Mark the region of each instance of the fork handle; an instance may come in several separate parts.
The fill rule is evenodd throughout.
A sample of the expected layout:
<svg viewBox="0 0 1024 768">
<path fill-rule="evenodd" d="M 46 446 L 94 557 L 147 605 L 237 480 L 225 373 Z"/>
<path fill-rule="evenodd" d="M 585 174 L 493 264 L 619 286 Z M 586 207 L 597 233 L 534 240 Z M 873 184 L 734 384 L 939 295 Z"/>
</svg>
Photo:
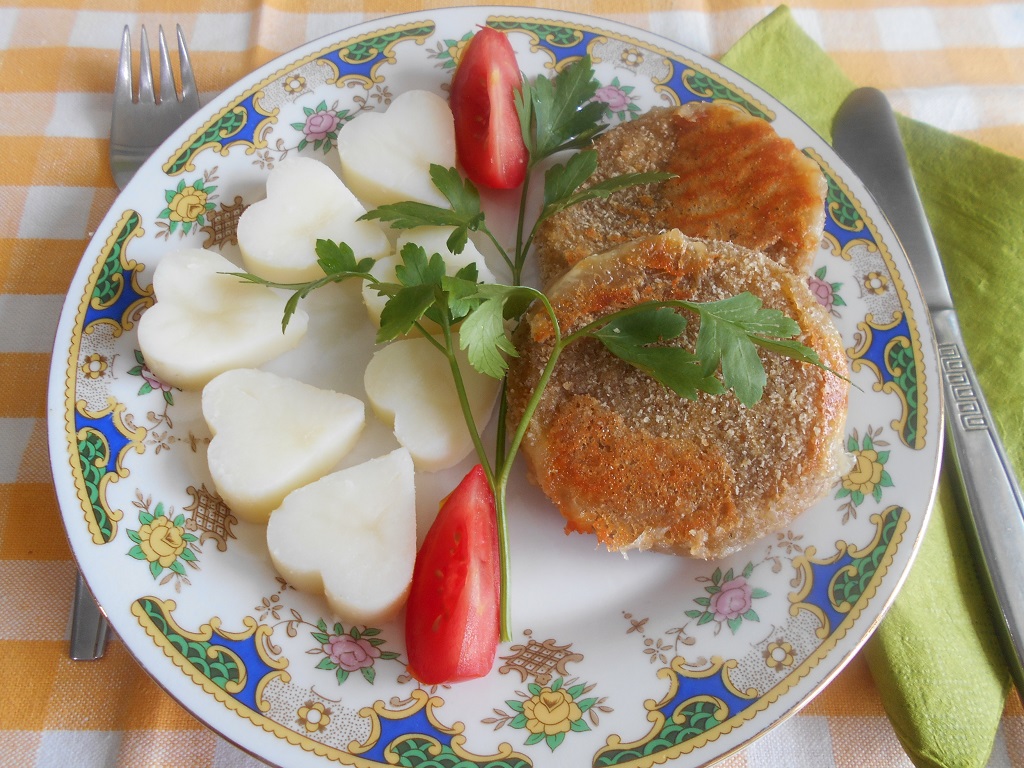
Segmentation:
<svg viewBox="0 0 1024 768">
<path fill-rule="evenodd" d="M 108 623 L 79 571 L 76 580 L 70 643 L 70 657 L 74 660 L 96 660 L 103 656 L 107 639 Z"/>
</svg>

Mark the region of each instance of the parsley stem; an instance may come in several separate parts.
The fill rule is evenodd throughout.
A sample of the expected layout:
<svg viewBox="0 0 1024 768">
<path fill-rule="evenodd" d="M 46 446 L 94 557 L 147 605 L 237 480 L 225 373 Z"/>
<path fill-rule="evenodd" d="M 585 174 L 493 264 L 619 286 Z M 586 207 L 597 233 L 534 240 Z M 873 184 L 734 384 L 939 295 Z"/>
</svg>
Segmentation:
<svg viewBox="0 0 1024 768">
<path fill-rule="evenodd" d="M 521 417 L 507 450 L 503 449 L 504 441 L 502 436 L 498 449 L 501 459 L 497 466 L 499 474 L 491 487 L 495 495 L 498 535 L 499 540 L 500 584 L 499 602 L 500 610 L 500 638 L 503 643 L 511 640 L 511 614 L 508 593 L 510 578 L 510 556 L 505 508 L 506 504 L 506 489 L 517 453 L 533 415 L 540 403 L 546 386 L 552 375 L 559 356 L 565 345 L 553 310 L 547 297 L 541 294 L 537 298 L 542 301 L 553 322 L 555 338 L 555 345 Z M 503 424 L 507 403 L 503 387 L 500 413 Z M 499 433 L 504 436 L 504 429 Z"/>
<path fill-rule="evenodd" d="M 539 225 L 543 219 L 539 217 L 535 222 L 525 242 L 524 246 L 527 253 L 531 248 Z"/>
<path fill-rule="evenodd" d="M 507 453 L 506 452 L 507 428 L 506 424 L 507 408 L 507 380 L 503 378 L 499 395 L 498 418 L 496 426 L 495 466 L 500 467 L 504 465 Z"/>
<path fill-rule="evenodd" d="M 487 479 L 493 490 L 495 486 L 494 470 L 489 460 L 485 449 L 470 406 L 459 364 L 454 352 L 455 348 L 450 324 L 445 312 L 441 312 L 441 326 L 444 338 L 443 346 L 417 323 L 418 329 L 428 337 L 435 345 L 440 347 L 447 358 L 457 392 L 458 398 L 465 422 L 476 452 Z"/>
<path fill-rule="evenodd" d="M 516 232 L 515 261 L 512 272 L 513 285 L 517 286 L 521 284 L 522 272 L 529 246 L 528 242 L 524 247 L 523 235 L 525 228 L 525 221 L 527 204 L 529 193 L 530 181 L 532 177 L 532 163 L 522 184 Z"/>
<path fill-rule="evenodd" d="M 418 321 L 415 321 L 413 326 L 424 338 L 443 354 L 448 358 L 450 358 L 448 348 L 443 344 Z"/>
<path fill-rule="evenodd" d="M 555 338 L 552 351 L 520 419 L 507 451 L 507 455 L 499 470 L 498 482 L 502 487 L 507 483 L 517 453 L 533 415 L 539 405 L 546 387 L 552 375 L 559 356 L 566 345 L 571 342 L 571 338 L 563 338 L 553 308 L 545 295 L 539 294 L 538 298 L 543 304 L 547 313 L 552 320 Z"/>
<path fill-rule="evenodd" d="M 498 430 L 499 440 L 495 460 L 501 474 L 497 477 L 485 449 L 470 406 L 461 370 L 454 351 L 455 347 L 451 326 L 446 313 L 442 311 L 440 324 L 444 340 L 443 345 L 417 321 L 414 326 L 446 355 L 453 378 L 463 416 L 478 458 L 494 496 L 499 555 L 499 634 L 501 642 L 511 642 L 511 615 L 508 594 L 510 582 L 510 550 L 506 512 L 506 488 L 514 453 L 507 459 L 500 447 L 504 439 L 505 387 L 503 381 L 501 389 L 501 404 L 499 408 L 501 423 Z"/>
<path fill-rule="evenodd" d="M 507 252 L 491 231 L 486 226 L 482 225 L 477 229 L 486 235 L 512 273 L 516 275 L 516 269 L 515 262 L 509 256 Z"/>
<path fill-rule="evenodd" d="M 508 598 L 510 583 L 510 551 L 506 513 L 506 481 L 500 481 L 496 488 L 493 483 L 492 488 L 495 498 L 495 507 L 499 553 L 499 636 L 500 642 L 510 642 L 512 638 L 511 633 L 511 602 Z"/>
</svg>

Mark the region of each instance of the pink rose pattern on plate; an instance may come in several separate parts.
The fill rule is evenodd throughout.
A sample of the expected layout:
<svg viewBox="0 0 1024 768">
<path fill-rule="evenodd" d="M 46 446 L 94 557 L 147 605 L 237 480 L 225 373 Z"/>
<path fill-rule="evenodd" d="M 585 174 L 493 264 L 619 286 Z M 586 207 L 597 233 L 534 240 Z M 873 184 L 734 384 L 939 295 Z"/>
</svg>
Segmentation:
<svg viewBox="0 0 1024 768">
<path fill-rule="evenodd" d="M 174 404 L 173 394 L 171 386 L 164 383 L 157 378 L 148 367 L 140 350 L 136 349 L 134 353 L 137 365 L 132 368 L 128 371 L 129 375 L 139 376 L 143 379 L 143 383 L 138 392 L 139 395 L 144 395 L 156 391 L 161 392 L 165 401 L 169 406 Z"/>
<path fill-rule="evenodd" d="M 819 303 L 834 316 L 840 316 L 835 307 L 846 306 L 846 302 L 839 293 L 843 283 L 828 281 L 826 277 L 827 267 L 821 267 L 812 275 L 808 277 L 808 286 Z"/>
<path fill-rule="evenodd" d="M 320 150 L 325 154 L 331 151 L 336 145 L 339 129 L 348 116 L 348 110 L 339 111 L 336 107 L 330 109 L 325 101 L 321 101 L 315 108 L 304 107 L 305 121 L 301 123 L 291 123 L 291 127 L 301 132 L 303 136 L 297 147 L 300 152 L 312 143 L 314 150 Z"/>
<path fill-rule="evenodd" d="M 357 638 L 347 634 L 331 636 L 328 642 L 322 645 L 322 649 L 331 661 L 343 669 L 350 672 L 373 666 L 375 659 L 379 658 L 381 652 L 364 637 Z"/>
<path fill-rule="evenodd" d="M 731 568 L 723 574 L 720 568 L 716 569 L 711 577 L 698 577 L 698 581 L 709 582 L 705 589 L 707 595 L 694 598 L 694 602 L 701 606 L 701 609 L 690 609 L 685 612 L 691 619 L 696 619 L 698 626 L 712 622 L 717 622 L 716 632 L 726 625 L 734 635 L 744 621 L 761 621 L 753 606 L 753 600 L 769 596 L 768 592 L 751 584 L 749 580 L 754 570 L 754 564 L 749 562 L 738 576 Z"/>
<path fill-rule="evenodd" d="M 623 85 L 617 76 L 607 85 L 599 87 L 595 93 L 594 100 L 605 104 L 607 116 L 622 121 L 631 120 L 642 112 L 633 95 L 635 86 Z"/>
<path fill-rule="evenodd" d="M 381 630 L 377 628 L 352 626 L 346 630 L 341 623 L 336 623 L 330 629 L 324 620 L 320 619 L 311 635 L 321 645 L 308 651 L 309 654 L 324 656 L 315 667 L 319 669 L 333 670 L 339 685 L 346 681 L 350 673 L 359 672 L 368 683 L 373 683 L 376 675 L 375 663 L 379 660 L 394 660 L 399 658 L 399 653 L 380 649 L 385 642 L 380 636 Z"/>
</svg>

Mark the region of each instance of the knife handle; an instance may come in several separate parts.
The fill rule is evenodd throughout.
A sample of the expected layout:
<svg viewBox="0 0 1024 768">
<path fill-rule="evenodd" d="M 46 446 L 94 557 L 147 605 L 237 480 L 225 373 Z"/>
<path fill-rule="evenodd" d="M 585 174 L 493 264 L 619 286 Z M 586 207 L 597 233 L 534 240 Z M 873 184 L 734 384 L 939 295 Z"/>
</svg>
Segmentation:
<svg viewBox="0 0 1024 768">
<path fill-rule="evenodd" d="M 933 314 L 946 413 L 946 427 L 949 444 L 970 513 L 965 522 L 975 535 L 974 539 L 980 552 L 980 575 L 994 594 L 1006 659 L 1019 694 L 1024 698 L 1024 499 L 1000 440 L 965 347 L 955 310 L 947 310 Z"/>
</svg>

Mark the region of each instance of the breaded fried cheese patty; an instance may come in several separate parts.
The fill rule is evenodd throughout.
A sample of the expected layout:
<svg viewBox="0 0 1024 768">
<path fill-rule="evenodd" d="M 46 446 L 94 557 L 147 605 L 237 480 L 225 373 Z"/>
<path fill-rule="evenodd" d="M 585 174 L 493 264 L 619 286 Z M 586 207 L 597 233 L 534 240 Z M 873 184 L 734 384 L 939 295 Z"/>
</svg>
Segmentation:
<svg viewBox="0 0 1024 768">
<path fill-rule="evenodd" d="M 768 379 L 762 400 L 747 408 L 731 393 L 686 400 L 612 354 L 596 339 L 576 341 L 564 349 L 521 444 L 530 475 L 565 517 L 567 532 L 593 533 L 609 550 L 656 550 L 708 559 L 721 557 L 788 523 L 821 498 L 847 467 L 842 439 L 848 403 L 847 362 L 839 335 L 828 315 L 808 290 L 806 279 L 760 254 L 732 244 L 687 238 L 676 230 L 642 239 L 582 260 L 547 291 L 564 335 L 605 314 L 646 301 L 682 299 L 702 302 L 723 299 L 747 291 L 800 324 L 800 342 L 816 350 L 823 364 L 839 374 L 760 350 Z M 512 358 L 508 378 L 509 424 L 517 425 L 552 350 L 552 326 L 546 314 L 531 308 L 513 336 L 520 357 Z M 700 323 L 696 313 L 688 313 L 687 331 L 676 341 L 692 351 Z"/>
<path fill-rule="evenodd" d="M 541 279 L 547 285 L 584 257 L 634 239 L 675 228 L 690 236 L 727 241 L 760 251 L 797 272 L 808 272 L 823 229 L 827 186 L 820 168 L 788 139 L 780 137 L 769 123 L 729 104 L 696 102 L 673 108 L 657 108 L 632 121 L 618 125 L 597 138 L 598 168 L 584 187 L 623 173 L 661 171 L 674 173 L 678 177 L 664 182 L 625 189 L 604 200 L 594 200 L 570 207 L 542 223 L 535 243 Z"/>
</svg>

